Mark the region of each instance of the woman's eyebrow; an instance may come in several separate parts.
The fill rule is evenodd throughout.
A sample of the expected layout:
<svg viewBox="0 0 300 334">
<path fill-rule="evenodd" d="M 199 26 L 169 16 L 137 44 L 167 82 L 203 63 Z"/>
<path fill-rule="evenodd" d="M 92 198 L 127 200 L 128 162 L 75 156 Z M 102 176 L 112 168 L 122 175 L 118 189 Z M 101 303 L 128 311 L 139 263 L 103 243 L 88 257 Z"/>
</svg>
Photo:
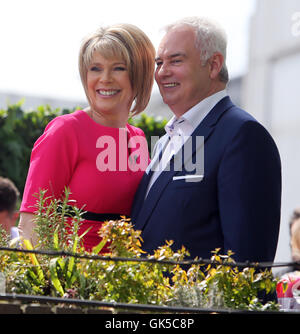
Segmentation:
<svg viewBox="0 0 300 334">
<path fill-rule="evenodd" d="M 125 66 L 126 65 L 125 62 L 118 62 L 120 61 L 110 64 L 113 66 L 118 65 L 124 65 Z M 102 66 L 103 64 L 99 62 L 92 62 L 91 65 L 96 66 Z"/>
</svg>

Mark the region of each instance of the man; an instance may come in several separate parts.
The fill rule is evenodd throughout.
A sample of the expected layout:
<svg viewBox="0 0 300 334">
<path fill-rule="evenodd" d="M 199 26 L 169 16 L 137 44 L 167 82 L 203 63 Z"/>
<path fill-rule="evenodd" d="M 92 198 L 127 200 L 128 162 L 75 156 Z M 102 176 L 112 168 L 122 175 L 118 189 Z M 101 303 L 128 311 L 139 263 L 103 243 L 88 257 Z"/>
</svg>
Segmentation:
<svg viewBox="0 0 300 334">
<path fill-rule="evenodd" d="M 147 169 L 136 195 L 131 216 L 136 229 L 142 230 L 143 246 L 145 251 L 150 252 L 165 244 L 165 240 L 174 240 L 174 249 L 179 249 L 183 244 L 189 251 L 192 257 L 210 258 L 214 249 L 219 248 L 221 254 L 233 250 L 236 261 L 273 261 L 277 247 L 280 219 L 281 193 L 281 166 L 279 154 L 274 141 L 264 127 L 250 115 L 233 104 L 226 92 L 228 74 L 225 62 L 226 58 L 226 36 L 222 29 L 215 23 L 204 18 L 186 18 L 167 27 L 166 32 L 159 46 L 156 61 L 157 66 L 155 77 L 164 101 L 173 110 L 174 116 L 166 126 L 166 135 L 160 139 L 152 165 Z M 181 136 L 184 150 L 190 140 L 186 137 L 191 136 L 193 148 L 185 150 L 190 156 L 183 156 L 178 140 L 172 140 Z M 194 176 L 187 167 L 188 158 L 194 162 Z M 200 140 L 197 144 L 196 138 L 204 138 L 204 147 Z M 159 160 L 159 168 L 155 168 Z"/>
<path fill-rule="evenodd" d="M 19 196 L 19 192 L 16 187 L 11 180 L 0 176 L 0 226 L 8 233 L 10 233 L 11 227 L 15 226 L 16 221 L 18 217 L 18 213 L 16 211 L 15 213 L 16 203 Z"/>
</svg>

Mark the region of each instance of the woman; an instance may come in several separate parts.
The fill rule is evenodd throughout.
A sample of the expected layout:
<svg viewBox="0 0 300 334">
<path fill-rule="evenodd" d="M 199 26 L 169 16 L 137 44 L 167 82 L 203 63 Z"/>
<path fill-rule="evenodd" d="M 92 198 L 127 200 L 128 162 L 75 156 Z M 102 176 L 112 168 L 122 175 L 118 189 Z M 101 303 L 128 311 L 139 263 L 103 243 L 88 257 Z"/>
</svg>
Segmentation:
<svg viewBox="0 0 300 334">
<path fill-rule="evenodd" d="M 20 235 L 36 244 L 36 236 L 33 230 L 36 199 L 33 195 L 41 189 L 48 189 L 47 194 L 59 199 L 63 194 L 65 186 L 71 189 L 71 200 L 76 200 L 76 206 L 88 212 L 88 220 L 83 221 L 80 234 L 90 228 L 83 241 L 85 249 L 89 251 L 100 242 L 98 231 L 103 220 L 114 219 L 120 215 L 129 215 L 134 195 L 148 162 L 148 150 L 145 157 L 145 148 L 140 139 L 145 139 L 143 131 L 127 124 L 129 114 L 137 114 L 144 110 L 150 99 L 153 81 L 155 50 L 150 40 L 141 30 L 131 24 L 120 24 L 97 30 L 83 41 L 79 56 L 79 68 L 82 82 L 89 104 L 89 108 L 58 117 L 49 123 L 43 134 L 36 142 L 33 149 L 20 212 L 21 212 L 19 227 Z M 139 143 L 140 151 L 138 155 L 134 155 L 135 149 L 134 140 Z M 144 151 L 140 152 L 143 145 Z M 143 168 L 135 168 L 143 165 Z"/>
</svg>

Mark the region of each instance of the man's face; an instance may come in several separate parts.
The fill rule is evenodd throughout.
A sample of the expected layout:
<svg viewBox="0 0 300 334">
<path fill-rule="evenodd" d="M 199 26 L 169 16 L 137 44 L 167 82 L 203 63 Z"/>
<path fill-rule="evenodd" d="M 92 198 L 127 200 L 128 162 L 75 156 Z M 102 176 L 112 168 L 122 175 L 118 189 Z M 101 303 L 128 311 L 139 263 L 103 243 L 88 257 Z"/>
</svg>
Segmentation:
<svg viewBox="0 0 300 334">
<path fill-rule="evenodd" d="M 203 66 L 200 59 L 200 52 L 195 47 L 195 33 L 193 29 L 189 27 L 181 27 L 172 30 L 167 33 L 162 40 L 158 49 L 156 61 L 157 66 L 155 74 L 155 79 L 157 83 L 164 102 L 171 108 L 175 115 L 179 117 L 195 105 L 205 98 L 210 95 L 210 87 L 211 83 L 209 65 L 207 64 Z"/>
<path fill-rule="evenodd" d="M 298 219 L 294 221 L 291 227 L 291 235 L 290 244 L 291 248 L 292 258 L 294 261 L 299 261 L 300 257 L 300 219 Z"/>
<path fill-rule="evenodd" d="M 4 210 L 0 212 L 0 224 L 3 229 L 9 234 L 12 227 L 16 226 L 16 222 L 18 218 L 18 213 L 16 212 L 9 212 L 6 210 Z"/>
</svg>

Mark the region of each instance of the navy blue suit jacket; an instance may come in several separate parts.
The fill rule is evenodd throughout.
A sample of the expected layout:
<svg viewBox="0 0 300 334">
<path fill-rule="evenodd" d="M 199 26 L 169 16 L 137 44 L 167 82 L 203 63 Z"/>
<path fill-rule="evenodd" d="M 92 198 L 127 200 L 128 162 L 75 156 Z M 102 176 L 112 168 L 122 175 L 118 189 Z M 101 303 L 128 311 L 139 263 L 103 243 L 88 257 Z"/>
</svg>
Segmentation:
<svg viewBox="0 0 300 334">
<path fill-rule="evenodd" d="M 225 254 L 229 250 L 233 250 L 235 261 L 274 261 L 278 239 L 280 220 L 281 196 L 281 167 L 280 158 L 276 145 L 267 130 L 250 115 L 233 104 L 229 97 L 225 97 L 214 107 L 193 133 L 192 137 L 204 136 L 204 168 L 203 179 L 199 182 L 187 182 L 183 180 L 173 180 L 173 177 L 187 174 L 184 170 L 180 171 L 171 168 L 167 171 L 162 172 L 152 187 L 145 200 L 145 195 L 150 176 L 145 172 L 135 197 L 131 217 L 136 229 L 142 230 L 143 248 L 146 252 L 151 253 L 160 246 L 164 245 L 166 240 L 174 240 L 173 249 L 178 250 L 183 244 L 188 250 L 193 258 L 197 257 L 210 258 L 214 249 L 221 248 L 221 254 Z M 196 145 L 193 140 L 193 155 L 198 151 Z"/>
</svg>

